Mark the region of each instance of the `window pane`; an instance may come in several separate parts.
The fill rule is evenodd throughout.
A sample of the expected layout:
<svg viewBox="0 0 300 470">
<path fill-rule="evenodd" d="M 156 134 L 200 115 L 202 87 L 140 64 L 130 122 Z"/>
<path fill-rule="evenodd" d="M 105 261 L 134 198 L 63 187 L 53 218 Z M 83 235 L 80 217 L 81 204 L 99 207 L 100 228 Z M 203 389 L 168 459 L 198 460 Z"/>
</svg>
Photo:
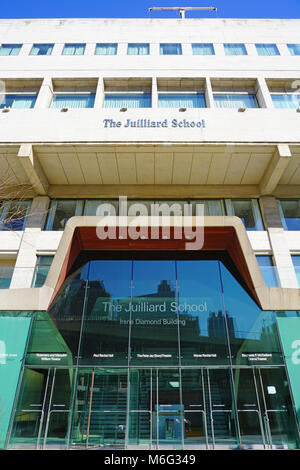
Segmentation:
<svg viewBox="0 0 300 470">
<path fill-rule="evenodd" d="M 281 109 L 288 108 L 293 109 L 297 109 L 300 105 L 300 95 L 298 94 L 289 94 L 291 95 L 285 94 L 272 94 L 271 96 L 274 104 L 275 108 Z"/>
<path fill-rule="evenodd" d="M 247 53 L 245 45 L 243 44 L 231 43 L 233 44 L 224 44 L 224 48 L 226 56 L 227 55 L 247 55 Z"/>
<path fill-rule="evenodd" d="M 64 108 L 91 108 L 94 106 L 95 94 L 57 94 L 59 95 L 54 95 L 51 106 L 51 108 L 59 109 Z"/>
<path fill-rule="evenodd" d="M 20 201 L 16 200 L 3 204 L 1 208 L 0 221 L 0 230 L 11 230 L 15 231 L 24 230 L 26 223 L 26 218 L 28 214 L 31 205 L 31 201 Z"/>
<path fill-rule="evenodd" d="M 181 44 L 177 43 L 168 44 L 164 43 L 166 44 L 160 44 L 160 54 L 165 55 L 181 55 L 182 53 L 182 51 Z"/>
<path fill-rule="evenodd" d="M 18 55 L 21 49 L 22 45 L 23 44 L 2 44 L 0 48 L 0 56 L 17 55 Z"/>
<path fill-rule="evenodd" d="M 295 270 L 298 283 L 299 288 L 300 286 L 300 256 L 298 255 L 294 255 L 293 257 L 292 255 L 292 260 Z"/>
<path fill-rule="evenodd" d="M 49 219 L 47 225 L 47 230 L 56 230 L 60 231 L 64 230 L 65 225 L 70 217 L 75 216 L 76 212 L 77 204 L 77 200 L 59 200 L 57 201 L 52 201 L 49 215 Z M 50 222 L 52 218 L 52 223 Z"/>
<path fill-rule="evenodd" d="M 114 200 L 104 200 L 101 199 L 97 200 L 87 200 L 85 206 L 83 215 L 89 216 L 104 215 L 112 215 L 110 216 L 118 215 L 118 201 Z"/>
<path fill-rule="evenodd" d="M 232 210 L 233 208 L 233 214 L 241 219 L 247 230 L 263 230 L 263 226 L 261 217 L 257 201 L 253 200 L 231 200 Z"/>
<path fill-rule="evenodd" d="M 201 43 L 197 44 L 192 44 L 192 49 L 193 55 L 214 55 L 215 53 L 213 44 L 209 43 Z"/>
<path fill-rule="evenodd" d="M 133 293 L 131 319 L 131 364 L 140 366 L 163 365 L 179 365 L 178 342 L 178 321 L 176 303 L 176 288 L 175 265 L 175 261 L 134 261 L 133 268 Z"/>
<path fill-rule="evenodd" d="M 258 55 L 279 55 L 279 51 L 276 45 L 277 44 L 256 44 L 256 47 Z"/>
<path fill-rule="evenodd" d="M 282 211 L 283 217 L 283 222 L 282 220 L 284 227 L 288 230 L 300 230 L 300 201 L 298 200 L 281 200 L 280 202 L 280 206 Z"/>
<path fill-rule="evenodd" d="M 280 287 L 280 283 L 277 270 L 277 267 L 273 265 L 273 261 L 271 256 L 264 256 L 260 255 L 256 257 L 262 274 L 266 284 L 269 287 Z"/>
<path fill-rule="evenodd" d="M 193 215 L 196 215 L 196 205 L 199 205 L 203 204 L 204 206 L 204 216 L 221 216 L 225 215 L 224 205 L 222 200 L 194 200 L 192 201 L 193 211 Z"/>
<path fill-rule="evenodd" d="M 120 108 L 124 107 L 133 108 L 147 108 L 151 107 L 151 94 L 126 94 L 121 93 L 119 94 L 106 94 L 104 102 L 104 108 Z"/>
<path fill-rule="evenodd" d="M 4 108 L 21 109 L 31 109 L 34 107 L 36 100 L 36 95 L 25 95 L 19 94 L 21 95 L 5 95 L 4 100 L 0 100 L 0 109 Z"/>
<path fill-rule="evenodd" d="M 289 50 L 292 56 L 293 55 L 300 55 L 300 44 L 289 44 L 287 45 Z"/>
<path fill-rule="evenodd" d="M 85 44 L 81 44 L 65 44 L 63 51 L 63 55 L 83 55 L 85 50 Z"/>
<path fill-rule="evenodd" d="M 88 286 L 85 306 L 84 319 L 80 352 L 80 364 L 89 364 L 128 365 L 128 344 L 130 321 L 130 299 L 131 287 L 132 265 L 132 261 L 109 260 L 111 261 L 93 261 L 89 263 L 88 282 Z"/>
<path fill-rule="evenodd" d="M 11 280 L 13 274 L 14 268 L 15 267 L 11 266 L 0 265 L 0 289 L 5 289 L 9 288 Z"/>
<path fill-rule="evenodd" d="M 178 108 L 182 107 L 193 108 L 201 108 L 205 107 L 205 99 L 203 94 L 158 94 L 158 107 L 163 108 Z"/>
<path fill-rule="evenodd" d="M 179 312 L 179 319 L 181 346 L 181 352 L 182 364 L 196 365 L 207 364 L 228 364 L 229 360 L 226 344 L 225 322 L 222 301 L 222 293 L 218 262 L 216 261 L 204 261 L 177 261 Z"/>
<path fill-rule="evenodd" d="M 255 95 L 243 94 L 214 94 L 214 100 L 217 108 L 238 108 L 242 107 L 249 108 L 258 108 L 258 103 Z"/>
<path fill-rule="evenodd" d="M 96 45 L 95 54 L 98 55 L 116 55 L 117 53 L 117 43 L 100 43 Z"/>
<path fill-rule="evenodd" d="M 52 44 L 34 44 L 31 50 L 30 55 L 51 55 L 53 48 L 54 45 Z"/>
<path fill-rule="evenodd" d="M 145 43 L 138 44 L 132 43 L 130 44 L 128 44 L 128 55 L 148 55 L 149 53 L 149 44 Z"/>
</svg>

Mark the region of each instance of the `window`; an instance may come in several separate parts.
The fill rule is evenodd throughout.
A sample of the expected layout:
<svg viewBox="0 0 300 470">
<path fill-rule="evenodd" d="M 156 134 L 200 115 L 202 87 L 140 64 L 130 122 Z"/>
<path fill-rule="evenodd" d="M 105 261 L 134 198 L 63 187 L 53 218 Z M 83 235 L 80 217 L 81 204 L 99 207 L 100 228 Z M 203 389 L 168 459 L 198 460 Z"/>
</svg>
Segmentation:
<svg viewBox="0 0 300 470">
<path fill-rule="evenodd" d="M 34 108 L 34 107 L 36 100 L 37 95 L 35 94 L 24 94 L 21 93 L 17 94 L 6 94 L 4 97 L 0 95 L 0 109 L 6 108 L 19 109 L 29 109 Z"/>
<path fill-rule="evenodd" d="M 228 44 L 224 44 L 224 48 L 226 56 L 227 55 L 247 55 L 247 51 L 245 46 L 244 44 L 234 43 L 226 43 Z"/>
<path fill-rule="evenodd" d="M 95 98 L 95 94 L 89 93 L 81 93 L 83 94 L 77 93 L 71 94 L 58 93 L 53 96 L 53 99 L 51 104 L 51 108 L 59 109 L 66 108 L 93 108 Z"/>
<path fill-rule="evenodd" d="M 300 230 L 300 200 L 278 200 L 278 205 L 282 223 L 285 230 L 297 231 Z"/>
<path fill-rule="evenodd" d="M 3 202 L 0 207 L 0 230 L 8 230 L 19 231 L 24 229 L 26 224 L 27 217 L 29 213 L 31 202 L 30 200 L 24 201 L 15 200 L 13 201 Z"/>
<path fill-rule="evenodd" d="M 232 216 L 236 216 L 240 218 L 245 226 L 246 230 L 250 231 L 263 230 L 263 225 L 258 203 L 256 199 L 226 199 L 225 202 L 227 215 Z"/>
<path fill-rule="evenodd" d="M 118 46 L 117 43 L 99 43 L 96 45 L 95 54 L 96 55 L 116 55 Z"/>
<path fill-rule="evenodd" d="M 6 289 L 10 287 L 11 279 L 13 274 L 15 261 L 3 260 L 0 264 L 0 289 Z"/>
<path fill-rule="evenodd" d="M 217 108 L 239 108 L 243 107 L 248 108 L 259 108 L 258 103 L 255 95 L 246 93 L 220 93 L 214 94 L 214 100 Z"/>
<path fill-rule="evenodd" d="M 271 94 L 271 97 L 275 108 L 280 109 L 287 109 L 285 108 L 292 109 L 296 109 L 300 107 L 300 94 L 292 93 L 288 94 Z"/>
<path fill-rule="evenodd" d="M 51 55 L 54 45 L 55 44 L 34 44 L 30 52 L 30 55 Z"/>
<path fill-rule="evenodd" d="M 14 56 L 18 55 L 21 49 L 22 45 L 23 44 L 2 44 L 0 48 L 0 56 Z"/>
<path fill-rule="evenodd" d="M 149 50 L 150 52 L 149 45 L 150 44 L 144 43 L 131 43 L 129 44 L 128 45 L 128 55 L 149 55 Z"/>
<path fill-rule="evenodd" d="M 68 43 L 70 44 L 65 44 L 63 51 L 63 55 L 83 55 L 85 51 L 85 44 L 81 43 Z"/>
<path fill-rule="evenodd" d="M 74 216 L 81 216 L 83 212 L 83 200 L 55 200 L 51 201 L 50 209 L 46 226 L 46 230 L 63 231 L 68 220 L 70 218 Z"/>
<path fill-rule="evenodd" d="M 167 93 L 165 94 L 158 94 L 158 107 L 163 108 L 179 108 L 183 107 L 190 108 L 202 108 L 206 107 L 205 102 L 204 94 L 194 93 L 195 94 L 185 93 L 178 93 L 178 94 Z"/>
<path fill-rule="evenodd" d="M 32 287 L 40 287 L 44 285 L 46 279 L 53 260 L 54 256 L 38 256 L 33 279 L 32 283 Z"/>
<path fill-rule="evenodd" d="M 294 266 L 297 279 L 299 288 L 300 288 L 300 255 L 293 255 L 291 256 L 292 260 Z"/>
<path fill-rule="evenodd" d="M 277 47 L 276 44 L 256 44 L 256 47 L 258 55 L 263 56 L 267 55 L 268 56 L 276 55 L 280 55 Z"/>
<path fill-rule="evenodd" d="M 264 255 L 259 255 L 256 257 L 263 277 L 267 286 L 270 287 L 280 287 L 280 284 L 276 266 L 274 266 L 272 256 Z"/>
<path fill-rule="evenodd" d="M 193 55 L 214 55 L 215 53 L 213 44 L 209 43 L 196 43 L 192 44 L 192 51 Z"/>
<path fill-rule="evenodd" d="M 132 108 L 151 108 L 151 95 L 147 93 L 110 93 L 105 95 L 104 104 L 104 108 L 125 108 L 123 107 Z"/>
<path fill-rule="evenodd" d="M 287 46 L 289 50 L 291 55 L 300 55 L 300 44 L 288 44 Z"/>
<path fill-rule="evenodd" d="M 160 54 L 163 55 L 181 55 L 182 53 L 182 49 L 181 44 L 177 43 L 163 43 L 161 44 L 160 45 Z"/>
</svg>

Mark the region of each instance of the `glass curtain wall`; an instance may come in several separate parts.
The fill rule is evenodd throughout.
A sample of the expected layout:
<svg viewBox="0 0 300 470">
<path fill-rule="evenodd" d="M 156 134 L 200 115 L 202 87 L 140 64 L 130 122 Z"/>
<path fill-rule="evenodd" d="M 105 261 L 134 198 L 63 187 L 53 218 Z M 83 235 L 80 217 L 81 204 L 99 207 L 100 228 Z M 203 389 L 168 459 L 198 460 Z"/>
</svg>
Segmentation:
<svg viewBox="0 0 300 470">
<path fill-rule="evenodd" d="M 262 311 L 224 264 L 217 260 L 124 260 L 93 260 L 70 276 L 55 299 L 49 311 L 36 315 L 27 352 L 24 372 L 8 446 L 14 448 L 20 445 L 30 445 L 35 448 L 122 448 L 145 446 L 150 449 L 173 448 L 233 449 L 243 447 L 256 448 L 297 448 L 297 428 L 273 312 Z"/>
</svg>

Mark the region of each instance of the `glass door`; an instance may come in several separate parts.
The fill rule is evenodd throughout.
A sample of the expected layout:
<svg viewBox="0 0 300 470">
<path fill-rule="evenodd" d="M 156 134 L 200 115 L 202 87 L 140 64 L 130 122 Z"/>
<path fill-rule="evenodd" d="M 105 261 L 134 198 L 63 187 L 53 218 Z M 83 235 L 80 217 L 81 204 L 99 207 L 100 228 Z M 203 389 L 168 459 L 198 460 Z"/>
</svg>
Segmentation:
<svg viewBox="0 0 300 470">
<path fill-rule="evenodd" d="M 267 439 L 267 444 L 270 449 L 285 449 L 298 448 L 299 444 L 296 420 L 290 395 L 286 373 L 282 366 L 277 368 L 261 368 L 256 371 L 256 376 L 261 386 L 260 395 L 263 411 L 263 416 L 265 432 Z"/>
<path fill-rule="evenodd" d="M 74 411 L 72 434 L 72 447 L 87 448 L 124 448 L 127 429 L 126 423 L 127 411 L 127 370 L 122 370 L 88 369 L 79 371 L 78 375 L 76 397 Z"/>
<path fill-rule="evenodd" d="M 73 370 L 51 368 L 47 369 L 35 369 L 25 368 L 17 407 L 14 419 L 14 423 L 9 444 L 10 448 L 22 447 L 39 449 L 48 448 L 67 448 L 70 419 L 70 409 L 73 374 Z"/>
</svg>

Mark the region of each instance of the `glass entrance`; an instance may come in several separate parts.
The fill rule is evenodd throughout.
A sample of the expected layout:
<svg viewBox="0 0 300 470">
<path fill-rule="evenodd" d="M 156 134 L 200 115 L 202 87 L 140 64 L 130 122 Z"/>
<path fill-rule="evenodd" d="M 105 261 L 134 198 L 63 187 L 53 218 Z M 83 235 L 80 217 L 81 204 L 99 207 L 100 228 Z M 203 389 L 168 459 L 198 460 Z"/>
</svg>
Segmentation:
<svg viewBox="0 0 300 470">
<path fill-rule="evenodd" d="M 72 384 L 74 371 L 71 369 L 35 369 L 25 368 L 24 373 L 22 387 L 19 399 L 19 403 L 16 411 L 12 433 L 10 441 L 10 447 L 43 449 L 52 447 L 57 448 L 64 449 L 68 448 L 70 420 Z"/>
<path fill-rule="evenodd" d="M 284 367 L 202 368 L 146 368 L 142 369 L 86 368 L 73 369 L 61 368 L 36 369 L 25 368 L 22 384 L 9 443 L 10 448 L 58 449 L 92 448 L 115 449 L 238 449 L 287 449 L 297 447 L 297 428 Z"/>
</svg>

